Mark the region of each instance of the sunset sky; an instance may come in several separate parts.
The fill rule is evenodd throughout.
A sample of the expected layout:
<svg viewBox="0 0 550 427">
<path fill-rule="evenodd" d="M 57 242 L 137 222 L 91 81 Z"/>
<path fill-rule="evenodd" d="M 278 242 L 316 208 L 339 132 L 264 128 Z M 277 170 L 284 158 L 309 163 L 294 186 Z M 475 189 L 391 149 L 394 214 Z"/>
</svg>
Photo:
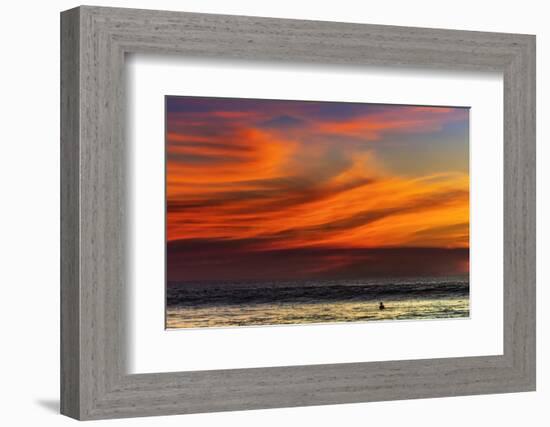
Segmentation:
<svg viewBox="0 0 550 427">
<path fill-rule="evenodd" d="M 463 274 L 468 272 L 469 244 L 468 108 L 458 108 L 346 103 L 188 97 L 166 97 L 167 281 L 333 279 L 390 276 L 422 276 Z"/>
</svg>

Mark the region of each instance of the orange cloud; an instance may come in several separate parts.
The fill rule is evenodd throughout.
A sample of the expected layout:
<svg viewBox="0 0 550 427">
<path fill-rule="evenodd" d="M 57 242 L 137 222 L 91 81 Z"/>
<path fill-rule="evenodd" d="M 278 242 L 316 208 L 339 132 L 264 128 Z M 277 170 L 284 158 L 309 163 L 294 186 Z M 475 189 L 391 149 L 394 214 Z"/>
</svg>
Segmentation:
<svg viewBox="0 0 550 427">
<path fill-rule="evenodd" d="M 359 136 L 378 141 L 388 132 L 401 134 L 428 133 L 441 130 L 448 121 L 464 120 L 464 111 L 451 108 L 419 107 L 403 107 L 377 113 L 330 120 L 303 116 L 299 121 L 287 119 L 271 120 L 269 128 L 261 126 L 270 115 L 253 111 L 220 111 L 179 113 L 169 116 L 167 123 L 167 238 L 169 242 L 185 241 L 226 242 L 245 242 L 249 251 L 310 250 L 352 250 L 386 248 L 418 248 L 467 249 L 469 245 L 469 176 L 458 171 L 410 176 L 388 170 L 375 150 L 349 145 L 338 139 L 338 135 Z M 347 254 L 331 253 L 325 255 L 328 265 L 343 267 L 356 261 Z M 292 129 L 272 128 L 272 123 L 292 123 Z M 322 143 L 315 143 L 314 135 L 328 135 Z M 310 271 L 323 272 L 324 266 L 308 266 Z"/>
<path fill-rule="evenodd" d="M 361 137 L 370 140 L 378 140 L 386 132 L 414 134 L 415 133 L 421 133 L 432 132 L 440 129 L 447 123 L 458 120 L 463 120 L 468 110 L 458 109 L 434 107 L 407 107 L 406 114 L 401 113 L 397 110 L 390 112 L 383 112 L 352 117 L 348 119 L 332 121 L 327 121 L 319 124 L 318 129 L 322 132 L 357 137 Z"/>
</svg>

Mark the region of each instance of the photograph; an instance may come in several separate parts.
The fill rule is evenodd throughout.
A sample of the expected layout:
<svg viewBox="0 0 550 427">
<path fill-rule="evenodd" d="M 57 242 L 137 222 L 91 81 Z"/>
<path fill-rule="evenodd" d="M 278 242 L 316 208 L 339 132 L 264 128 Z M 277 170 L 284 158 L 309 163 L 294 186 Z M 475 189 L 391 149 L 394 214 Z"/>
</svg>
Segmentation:
<svg viewBox="0 0 550 427">
<path fill-rule="evenodd" d="M 470 227 L 469 136 L 469 107 L 184 96 L 166 95 L 165 99 L 166 329 L 406 320 L 468 318 L 470 314 L 469 267 Z"/>
</svg>

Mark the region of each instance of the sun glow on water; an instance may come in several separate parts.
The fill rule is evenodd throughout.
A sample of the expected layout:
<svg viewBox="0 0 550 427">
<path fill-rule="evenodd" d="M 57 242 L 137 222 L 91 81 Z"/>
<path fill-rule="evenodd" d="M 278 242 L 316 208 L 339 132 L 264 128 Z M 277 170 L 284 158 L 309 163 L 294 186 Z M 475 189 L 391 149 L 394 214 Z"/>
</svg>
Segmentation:
<svg viewBox="0 0 550 427">
<path fill-rule="evenodd" d="M 469 303 L 468 298 L 444 298 L 439 299 L 406 300 L 384 301 L 385 309 L 380 310 L 377 302 L 371 301 L 351 302 L 259 304 L 244 306 L 227 306 L 194 308 L 186 307 L 168 307 L 167 314 L 167 329 L 184 328 L 247 326 L 316 323 L 348 322 L 386 320 L 414 320 L 469 317 Z"/>
</svg>

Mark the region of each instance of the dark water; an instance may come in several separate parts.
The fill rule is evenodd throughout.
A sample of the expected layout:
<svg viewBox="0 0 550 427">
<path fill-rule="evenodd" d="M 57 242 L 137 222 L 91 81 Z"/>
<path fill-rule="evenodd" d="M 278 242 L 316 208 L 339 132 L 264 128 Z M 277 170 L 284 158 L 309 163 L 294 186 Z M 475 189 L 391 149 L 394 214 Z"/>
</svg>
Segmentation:
<svg viewBox="0 0 550 427">
<path fill-rule="evenodd" d="M 392 279 L 376 280 L 356 280 L 281 282 L 169 283 L 167 287 L 167 328 L 207 327 L 339 322 L 397 319 L 427 319 L 457 317 L 467 317 L 469 313 L 469 283 L 467 278 L 459 277 L 443 278 Z M 378 301 L 383 301 L 386 309 L 382 311 L 378 309 Z"/>
</svg>

